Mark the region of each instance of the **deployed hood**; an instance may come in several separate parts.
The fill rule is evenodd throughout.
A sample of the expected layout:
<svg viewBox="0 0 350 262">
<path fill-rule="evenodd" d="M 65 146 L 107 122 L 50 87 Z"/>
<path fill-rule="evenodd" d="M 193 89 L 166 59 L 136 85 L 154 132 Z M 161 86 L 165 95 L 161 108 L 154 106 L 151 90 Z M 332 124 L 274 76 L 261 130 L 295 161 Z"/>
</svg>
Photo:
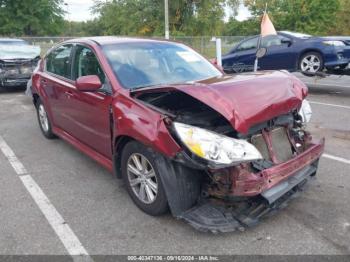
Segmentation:
<svg viewBox="0 0 350 262">
<path fill-rule="evenodd" d="M 276 71 L 267 71 L 263 72 L 242 74 L 233 76 L 225 76 L 195 83 L 194 84 L 174 85 L 166 88 L 167 90 L 172 89 L 185 93 L 207 105 L 225 117 L 238 132 L 247 133 L 250 127 L 290 112 L 295 109 L 300 108 L 302 101 L 307 94 L 307 88 L 302 82 L 292 75 L 286 72 Z M 148 93 L 156 90 L 158 93 L 162 88 L 147 88 Z M 142 92 L 146 90 L 140 90 L 136 92 Z"/>
<path fill-rule="evenodd" d="M 1 42 L 0 45 L 0 60 L 24 59 L 33 59 L 38 56 L 40 56 L 41 49 L 37 46 L 27 45 L 1 45 Z"/>
</svg>

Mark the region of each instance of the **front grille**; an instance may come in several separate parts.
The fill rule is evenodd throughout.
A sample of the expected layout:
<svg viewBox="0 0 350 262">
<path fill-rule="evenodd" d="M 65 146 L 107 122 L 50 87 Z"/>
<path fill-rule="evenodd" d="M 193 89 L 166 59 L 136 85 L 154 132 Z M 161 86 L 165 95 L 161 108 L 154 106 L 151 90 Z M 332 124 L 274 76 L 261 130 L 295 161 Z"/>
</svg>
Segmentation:
<svg viewBox="0 0 350 262">
<path fill-rule="evenodd" d="M 272 149 L 276 157 L 279 162 L 285 162 L 293 157 L 293 153 L 291 144 L 288 137 L 286 128 L 282 127 L 279 127 L 269 131 L 269 134 L 271 139 Z M 259 151 L 265 160 L 271 161 L 271 157 L 265 140 L 262 134 L 258 134 L 251 137 L 251 142 Z"/>
</svg>

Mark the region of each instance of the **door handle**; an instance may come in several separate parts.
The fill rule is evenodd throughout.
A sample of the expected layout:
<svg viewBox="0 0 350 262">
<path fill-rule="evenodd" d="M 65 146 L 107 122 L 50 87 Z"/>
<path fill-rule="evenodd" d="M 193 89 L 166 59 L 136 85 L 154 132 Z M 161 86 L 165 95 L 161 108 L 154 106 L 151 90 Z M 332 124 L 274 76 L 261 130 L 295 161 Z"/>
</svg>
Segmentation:
<svg viewBox="0 0 350 262">
<path fill-rule="evenodd" d="M 72 98 L 74 95 L 72 91 L 66 91 L 65 94 L 68 99 Z"/>
<path fill-rule="evenodd" d="M 40 82 L 43 86 L 46 86 L 47 84 L 47 80 L 45 79 L 41 79 Z"/>
</svg>

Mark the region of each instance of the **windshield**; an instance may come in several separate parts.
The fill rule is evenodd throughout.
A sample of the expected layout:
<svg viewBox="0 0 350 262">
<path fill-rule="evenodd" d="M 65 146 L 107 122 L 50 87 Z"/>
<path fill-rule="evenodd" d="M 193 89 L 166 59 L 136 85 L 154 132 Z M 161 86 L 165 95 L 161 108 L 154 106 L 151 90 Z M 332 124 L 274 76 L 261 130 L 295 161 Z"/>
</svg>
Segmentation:
<svg viewBox="0 0 350 262">
<path fill-rule="evenodd" d="M 17 45 L 15 46 L 20 45 L 29 45 L 29 43 L 23 40 L 0 40 L 0 45 Z"/>
<path fill-rule="evenodd" d="M 221 76 L 222 74 L 218 69 L 200 55 L 184 45 L 180 44 L 166 42 L 162 43 L 158 42 L 136 42 L 138 43 L 115 44 L 106 45 L 102 48 L 117 78 L 125 88 L 132 89 L 149 86 L 185 83 Z"/>
</svg>

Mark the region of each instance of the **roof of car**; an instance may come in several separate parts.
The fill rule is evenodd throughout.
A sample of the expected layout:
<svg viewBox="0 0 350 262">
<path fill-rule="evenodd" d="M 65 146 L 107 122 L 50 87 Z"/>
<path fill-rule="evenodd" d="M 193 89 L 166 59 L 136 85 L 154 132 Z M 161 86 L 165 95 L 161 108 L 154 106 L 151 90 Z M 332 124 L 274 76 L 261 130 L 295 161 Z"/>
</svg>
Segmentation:
<svg viewBox="0 0 350 262">
<path fill-rule="evenodd" d="M 100 45 L 104 45 L 120 43 L 140 42 L 163 42 L 167 40 L 153 38 L 155 39 L 145 38 L 127 37 L 107 36 L 98 36 L 96 37 L 85 37 L 76 39 L 72 39 L 67 42 L 86 41 L 91 41 L 95 42 Z"/>
</svg>

